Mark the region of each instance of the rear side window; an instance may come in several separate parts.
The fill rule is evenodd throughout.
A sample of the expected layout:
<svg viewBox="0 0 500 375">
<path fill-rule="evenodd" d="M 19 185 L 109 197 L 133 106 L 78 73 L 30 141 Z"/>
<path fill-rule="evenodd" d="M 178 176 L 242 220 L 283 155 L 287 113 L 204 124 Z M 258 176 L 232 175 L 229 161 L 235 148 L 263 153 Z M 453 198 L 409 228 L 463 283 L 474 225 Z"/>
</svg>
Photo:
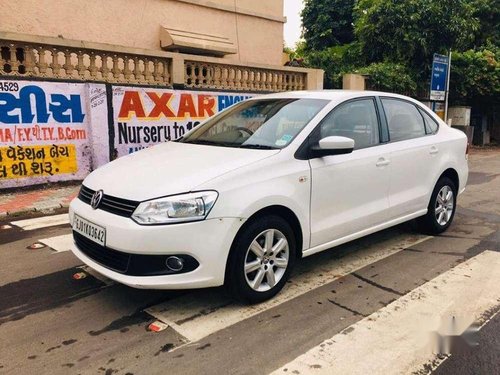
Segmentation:
<svg viewBox="0 0 500 375">
<path fill-rule="evenodd" d="M 427 134 L 434 134 L 436 133 L 438 129 L 438 125 L 436 121 L 422 109 L 418 109 L 422 115 L 424 119 L 425 125 L 425 129 Z"/>
<path fill-rule="evenodd" d="M 423 118 L 416 106 L 408 102 L 396 99 L 391 99 L 383 98 L 381 99 L 387 119 L 389 131 L 390 141 L 400 141 L 420 137 L 426 134 L 424 122 Z"/>
<path fill-rule="evenodd" d="M 355 145 L 354 149 L 360 149 L 365 148 L 379 144 L 379 133 L 378 118 L 374 101 L 372 98 L 356 100 L 341 104 L 325 117 L 320 126 L 321 139 L 330 136 L 342 136 L 350 138 L 355 141 Z"/>
</svg>

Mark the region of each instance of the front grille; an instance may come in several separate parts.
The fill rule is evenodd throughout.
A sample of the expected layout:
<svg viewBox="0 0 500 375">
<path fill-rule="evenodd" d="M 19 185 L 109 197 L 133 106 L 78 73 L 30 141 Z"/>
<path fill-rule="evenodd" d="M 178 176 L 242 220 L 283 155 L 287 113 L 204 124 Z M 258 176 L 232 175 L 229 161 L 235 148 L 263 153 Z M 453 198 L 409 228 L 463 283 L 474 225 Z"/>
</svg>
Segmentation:
<svg viewBox="0 0 500 375">
<path fill-rule="evenodd" d="M 140 202 L 129 200 L 124 199 L 111 196 L 104 194 L 100 204 L 97 208 L 120 216 L 127 217 L 131 217 Z M 85 203 L 90 204 L 93 195 L 95 191 L 83 185 L 82 185 L 79 193 L 78 198 Z"/>
<path fill-rule="evenodd" d="M 73 235 L 76 245 L 80 251 L 93 260 L 106 267 L 121 273 L 125 273 L 128 268 L 131 256 L 130 254 L 125 253 L 110 249 L 94 242 L 80 234 L 73 231 Z"/>
<path fill-rule="evenodd" d="M 171 254 L 180 257 L 184 260 L 184 268 L 180 271 L 176 272 L 166 269 L 166 260 L 170 255 L 129 254 L 100 245 L 78 233 L 73 230 L 73 235 L 75 244 L 80 251 L 88 257 L 103 266 L 120 273 L 135 276 L 143 276 L 166 275 L 177 273 L 185 273 L 195 270 L 199 265 L 198 261 L 191 256 L 184 254 Z"/>
</svg>

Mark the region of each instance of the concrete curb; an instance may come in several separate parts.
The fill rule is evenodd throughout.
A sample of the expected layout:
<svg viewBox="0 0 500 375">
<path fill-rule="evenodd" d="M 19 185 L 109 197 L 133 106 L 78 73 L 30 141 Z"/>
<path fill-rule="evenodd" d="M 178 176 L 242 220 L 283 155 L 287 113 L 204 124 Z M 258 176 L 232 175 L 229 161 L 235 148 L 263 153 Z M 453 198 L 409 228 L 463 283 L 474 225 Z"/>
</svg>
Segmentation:
<svg viewBox="0 0 500 375">
<path fill-rule="evenodd" d="M 11 217 L 26 215 L 43 213 L 44 214 L 50 214 L 62 209 L 67 209 L 69 205 L 57 204 L 51 205 L 45 205 L 41 207 L 34 207 L 22 208 L 18 210 L 5 212 L 0 212 L 0 218 L 5 219 Z"/>
<path fill-rule="evenodd" d="M 53 189 L 48 189 L 42 194 L 38 194 L 27 200 L 25 196 L 37 191 L 38 190 L 29 191 L 25 192 L 11 193 L 0 199 L 0 219 L 5 220 L 9 218 L 25 216 L 27 217 L 34 216 L 40 216 L 44 214 L 50 215 L 59 212 L 67 212 L 72 199 L 78 195 L 78 186 L 62 186 L 64 187 Z M 18 198 L 24 201 L 17 201 Z"/>
</svg>

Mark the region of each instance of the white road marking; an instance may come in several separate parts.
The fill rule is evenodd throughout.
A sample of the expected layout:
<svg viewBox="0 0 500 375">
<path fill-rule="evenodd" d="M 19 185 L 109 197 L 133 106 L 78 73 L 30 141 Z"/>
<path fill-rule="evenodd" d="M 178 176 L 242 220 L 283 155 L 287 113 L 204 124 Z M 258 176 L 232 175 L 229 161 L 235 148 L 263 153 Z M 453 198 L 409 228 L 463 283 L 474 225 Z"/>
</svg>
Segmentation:
<svg viewBox="0 0 500 375">
<path fill-rule="evenodd" d="M 440 362 L 432 351 L 431 332 L 437 330 L 443 318 L 462 317 L 471 321 L 481 318 L 484 313 L 500 306 L 500 284 L 496 276 L 500 275 L 500 252 L 485 251 L 417 288 L 399 299 L 349 327 L 278 369 L 273 374 L 307 373 L 324 374 L 340 373 L 353 374 L 393 374 L 412 373 L 431 363 L 436 364 Z"/>
<path fill-rule="evenodd" d="M 45 216 L 37 218 L 15 221 L 9 223 L 16 226 L 26 231 L 38 229 L 58 225 L 69 224 L 69 214 L 61 214 L 59 215 Z"/>
<path fill-rule="evenodd" d="M 340 258 L 329 258 L 319 265 L 304 260 L 298 264 L 291 281 L 282 292 L 272 299 L 258 305 L 248 306 L 243 306 L 234 303 L 218 290 L 200 290 L 149 308 L 145 311 L 155 318 L 167 324 L 191 342 L 197 341 L 213 333 L 292 299 L 296 297 L 398 252 L 433 237 L 418 235 L 409 236 L 405 234 L 397 236 L 374 245 L 369 245 L 362 241 L 349 245 L 356 250 Z M 335 248 L 330 253 L 335 254 Z"/>
<path fill-rule="evenodd" d="M 66 235 L 62 235 L 38 240 L 38 242 L 42 243 L 51 248 L 55 251 L 58 252 L 62 252 L 69 251 L 73 245 L 73 238 L 72 234 L 64 234 Z"/>
</svg>

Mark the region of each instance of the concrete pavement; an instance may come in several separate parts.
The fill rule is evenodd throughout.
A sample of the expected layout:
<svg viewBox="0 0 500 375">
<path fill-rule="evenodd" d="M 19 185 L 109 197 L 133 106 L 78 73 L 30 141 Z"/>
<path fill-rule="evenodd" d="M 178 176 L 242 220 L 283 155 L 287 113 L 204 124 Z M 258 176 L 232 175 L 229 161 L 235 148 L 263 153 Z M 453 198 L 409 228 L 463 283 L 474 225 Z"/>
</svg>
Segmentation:
<svg viewBox="0 0 500 375">
<path fill-rule="evenodd" d="M 367 368 L 374 374 L 405 372 L 451 374 L 486 373 L 495 375 L 499 330 L 497 311 L 500 307 L 500 263 L 500 152 L 479 152 L 472 154 L 470 182 L 465 193 L 460 197 L 457 215 L 451 228 L 441 236 L 429 237 L 417 234 L 409 224 L 401 225 L 305 259 L 299 264 L 286 288 L 276 299 L 257 306 L 243 306 L 229 299 L 222 289 L 174 292 L 136 290 L 95 277 L 80 266 L 80 262 L 55 239 L 70 234 L 69 225 L 57 217 L 27 222 L 2 220 L 12 228 L 0 229 L 0 373 L 103 374 L 221 374 L 267 374 L 275 371 L 282 374 L 329 373 L 342 369 L 339 360 L 348 359 L 351 366 L 348 372 L 355 373 Z M 451 356 L 435 356 L 428 348 L 429 342 L 415 340 L 412 329 L 427 336 L 434 328 L 431 323 L 417 326 L 422 317 L 431 322 L 452 314 L 457 313 L 486 322 L 480 333 L 479 348 L 452 352 Z M 170 326 L 161 332 L 148 332 L 148 326 L 159 318 Z M 43 242 L 50 245 L 30 250 L 31 245 Z M 85 278 L 74 279 L 75 274 L 83 272 Z M 409 345 L 415 350 L 401 350 Z"/>
<path fill-rule="evenodd" d="M 79 189 L 79 184 L 73 184 L 69 185 L 62 185 L 35 187 L 28 189 L 0 191 L 0 218 L 10 216 L 30 215 L 35 214 L 45 214 L 55 212 L 67 208 L 72 199 L 77 196 Z"/>
</svg>

